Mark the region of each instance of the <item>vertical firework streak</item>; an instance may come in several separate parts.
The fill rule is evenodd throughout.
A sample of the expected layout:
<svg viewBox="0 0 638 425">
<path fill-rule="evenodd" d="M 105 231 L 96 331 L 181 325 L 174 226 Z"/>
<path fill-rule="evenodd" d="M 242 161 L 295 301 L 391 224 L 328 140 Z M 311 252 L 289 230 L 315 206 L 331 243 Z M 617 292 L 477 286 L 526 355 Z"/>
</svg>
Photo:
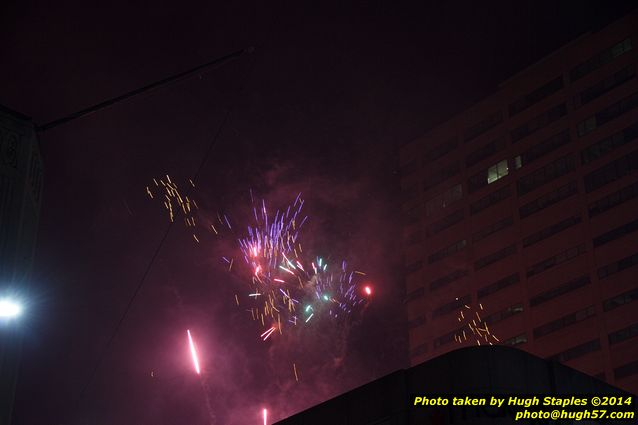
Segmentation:
<svg viewBox="0 0 638 425">
<path fill-rule="evenodd" d="M 207 374 L 202 374 L 201 371 L 199 359 L 194 341 L 191 334 L 190 330 L 187 330 L 187 334 L 188 338 L 189 346 L 195 372 L 199 375 L 199 379 L 205 399 L 209 421 L 209 425 L 216 425 L 216 417 L 214 413 L 210 399 L 210 387 L 208 382 L 208 378 Z"/>
</svg>

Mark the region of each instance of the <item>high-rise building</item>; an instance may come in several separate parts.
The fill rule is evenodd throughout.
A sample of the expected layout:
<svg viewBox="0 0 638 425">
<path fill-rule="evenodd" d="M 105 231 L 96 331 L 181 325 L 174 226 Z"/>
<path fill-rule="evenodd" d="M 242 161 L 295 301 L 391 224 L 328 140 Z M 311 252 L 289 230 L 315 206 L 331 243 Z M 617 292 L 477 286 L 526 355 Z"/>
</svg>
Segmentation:
<svg viewBox="0 0 638 425">
<path fill-rule="evenodd" d="M 410 357 L 414 365 L 466 344 L 478 344 L 468 328 L 462 329 L 458 314 L 465 309 L 481 318 L 500 342 L 548 359 L 554 360 L 638 394 L 638 77 L 638 12 L 634 12 L 594 33 L 584 35 L 501 84 L 495 93 L 400 149 L 404 249 Z"/>
<path fill-rule="evenodd" d="M 42 165 L 35 128 L 30 119 L 18 113 L 0 106 L 0 298 L 7 297 L 24 298 L 29 279 L 34 254 L 42 191 Z M 20 356 L 21 336 L 19 322 L 0 320 L 0 424 L 10 424 L 12 406 Z"/>
</svg>

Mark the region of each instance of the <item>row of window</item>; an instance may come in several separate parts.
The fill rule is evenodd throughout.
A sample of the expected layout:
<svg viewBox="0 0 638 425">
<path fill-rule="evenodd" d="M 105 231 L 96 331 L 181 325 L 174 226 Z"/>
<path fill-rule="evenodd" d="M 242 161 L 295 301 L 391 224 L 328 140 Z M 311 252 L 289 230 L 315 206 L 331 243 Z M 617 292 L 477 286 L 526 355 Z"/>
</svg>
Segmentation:
<svg viewBox="0 0 638 425">
<path fill-rule="evenodd" d="M 457 184 L 451 188 L 442 193 L 443 194 L 438 195 L 426 202 L 425 206 L 426 210 L 426 216 L 430 216 L 446 208 L 463 197 L 463 193 L 462 184 Z"/>
<path fill-rule="evenodd" d="M 527 278 L 534 276 L 554 267 L 586 252 L 586 245 L 584 244 L 579 245 L 579 246 L 571 248 L 551 257 L 544 260 L 528 268 L 527 273 Z"/>
<path fill-rule="evenodd" d="M 523 165 L 527 165 L 553 151 L 571 142 L 570 132 L 568 128 L 554 135 L 531 147 L 519 156 L 518 163 L 521 165 L 516 167 L 518 168 Z"/>
<path fill-rule="evenodd" d="M 513 285 L 520 282 L 520 277 L 519 273 L 515 273 L 481 288 L 477 292 L 477 298 L 480 299 L 490 295 Z"/>
<path fill-rule="evenodd" d="M 599 268 L 597 272 L 599 279 L 603 279 L 629 268 L 630 268 L 638 264 L 638 253 L 636 253 L 602 267 Z"/>
<path fill-rule="evenodd" d="M 490 207 L 495 205 L 508 198 L 511 194 L 510 187 L 505 185 L 503 188 L 499 189 L 484 197 L 470 204 L 470 212 L 472 216 Z"/>
<path fill-rule="evenodd" d="M 560 177 L 573 171 L 576 166 L 576 159 L 572 154 L 558 159 L 547 165 L 537 170 L 532 173 L 518 179 L 517 184 L 517 188 L 519 196 L 526 194 Z"/>
<path fill-rule="evenodd" d="M 502 150 L 506 148 L 506 140 L 503 136 L 468 154 L 465 159 L 466 165 L 468 168 L 487 158 Z"/>
<path fill-rule="evenodd" d="M 459 298 L 457 298 L 453 301 L 445 304 L 439 307 L 433 311 L 432 316 L 433 318 L 441 316 L 458 310 L 471 302 L 471 295 L 467 294 Z"/>
<path fill-rule="evenodd" d="M 413 329 L 418 327 L 421 326 L 426 323 L 425 316 L 421 315 L 416 318 L 412 320 L 408 321 L 407 326 L 408 324 L 408 329 Z"/>
<path fill-rule="evenodd" d="M 538 115 L 526 123 L 516 128 L 510 132 L 512 143 L 518 142 L 524 138 L 529 136 L 541 129 L 549 125 L 558 120 L 567 114 L 567 109 L 565 103 L 562 103 Z"/>
<path fill-rule="evenodd" d="M 547 83 L 528 94 L 522 97 L 509 105 L 509 113 L 510 117 L 515 115 L 518 113 L 523 111 L 560 90 L 564 87 L 563 76 L 560 75 Z"/>
<path fill-rule="evenodd" d="M 516 243 L 506 247 L 487 256 L 481 258 L 475 262 L 474 267 L 476 271 L 477 271 L 490 265 L 505 258 L 515 254 L 517 251 Z"/>
<path fill-rule="evenodd" d="M 445 248 L 435 253 L 431 254 L 428 258 L 428 263 L 431 264 L 435 262 L 439 261 L 463 249 L 467 246 L 467 240 L 460 240 Z"/>
<path fill-rule="evenodd" d="M 584 275 L 567 282 L 530 298 L 530 307 L 534 307 L 546 302 L 583 287 L 591 283 L 590 275 Z"/>
<path fill-rule="evenodd" d="M 618 148 L 629 143 L 638 138 L 638 122 L 621 131 L 612 135 L 589 146 L 581 152 L 582 163 L 586 164 L 600 158 Z"/>
<path fill-rule="evenodd" d="M 473 242 L 477 242 L 499 231 L 509 227 L 513 225 L 513 218 L 510 216 L 496 222 L 474 233 L 472 237 Z"/>
<path fill-rule="evenodd" d="M 455 212 L 448 215 L 444 218 L 432 224 L 427 227 L 427 235 L 431 236 L 435 235 L 448 228 L 458 223 L 463 220 L 464 216 L 464 209 L 460 209 Z"/>
<path fill-rule="evenodd" d="M 533 333 L 534 339 L 537 339 L 584 320 L 595 315 L 596 310 L 594 306 L 590 306 L 586 308 L 564 316 L 560 318 L 533 329 Z"/>
<path fill-rule="evenodd" d="M 603 310 L 606 312 L 638 300 L 638 288 L 636 288 L 625 292 L 608 299 L 603 302 Z"/>
<path fill-rule="evenodd" d="M 574 101 L 575 108 L 581 106 L 599 97 L 635 77 L 636 72 L 635 65 L 632 64 L 590 87 L 575 96 Z M 513 102 L 509 106 L 509 115 L 513 116 L 557 92 L 565 86 L 561 75 Z M 603 65 L 619 55 L 632 49 L 631 40 L 628 38 L 579 65 L 570 72 L 571 81 L 581 77 Z M 566 107 L 563 103 L 547 111 L 511 132 L 512 141 L 516 142 L 560 118 L 566 114 Z M 469 142 L 503 122 L 503 114 L 499 111 L 489 115 L 483 120 L 467 129 L 464 133 L 464 142 Z M 422 166 L 434 162 L 458 147 L 458 141 L 455 137 L 425 152 L 422 158 Z M 477 151 L 466 159 L 468 166 L 472 165 L 503 148 L 506 140 L 502 139 L 486 145 L 483 151 Z M 611 109 L 607 114 L 603 113 L 601 117 L 591 117 L 579 125 L 578 132 L 581 136 L 606 122 L 604 117 L 608 115 L 607 120 L 613 118 L 614 113 Z M 401 175 L 407 175 L 417 169 L 416 159 L 400 168 Z M 617 113 L 622 114 L 627 106 L 619 103 Z M 633 100 L 627 99 L 631 105 Z"/>
<path fill-rule="evenodd" d="M 574 106 L 577 108 L 600 97 L 606 93 L 634 78 L 636 73 L 634 63 L 620 70 L 613 75 L 608 77 L 578 94 L 574 98 Z"/>
<path fill-rule="evenodd" d="M 638 107 L 638 91 L 629 96 L 589 117 L 578 124 L 577 129 L 577 133 L 579 137 L 582 137 L 589 133 L 595 129 L 600 127 L 610 121 Z"/>
<path fill-rule="evenodd" d="M 594 217 L 613 208 L 638 197 L 638 182 L 636 182 L 612 193 L 589 205 L 588 210 L 589 217 Z"/>
<path fill-rule="evenodd" d="M 500 179 L 508 175 L 509 171 L 508 163 L 507 159 L 505 159 L 472 176 L 468 181 L 468 191 L 471 193 Z"/>
<path fill-rule="evenodd" d="M 523 304 L 519 302 L 504 309 L 498 312 L 492 314 L 484 318 L 483 317 L 483 322 L 489 325 L 492 325 L 524 311 Z"/>
<path fill-rule="evenodd" d="M 531 235 L 523 239 L 523 247 L 528 247 L 536 243 L 546 239 L 560 232 L 578 224 L 582 221 L 580 215 L 575 215 L 570 217 L 534 233 Z"/>
<path fill-rule="evenodd" d="M 565 199 L 566 199 L 578 193 L 577 185 L 575 181 L 573 181 L 567 184 L 549 192 L 534 200 L 524 205 L 519 208 L 519 215 L 522 219 L 530 216 Z"/>
<path fill-rule="evenodd" d="M 559 362 L 566 362 L 583 356 L 590 353 L 601 350 L 600 340 L 598 338 L 593 340 L 583 343 L 554 355 L 549 357 L 548 360 L 551 360 Z"/>
<path fill-rule="evenodd" d="M 614 369 L 614 379 L 620 379 L 638 374 L 638 360 L 636 360 Z"/>
<path fill-rule="evenodd" d="M 533 331 L 535 336 L 543 336 L 585 319 L 594 315 L 596 310 L 592 307 L 576 312 L 537 328 Z M 601 348 L 600 339 L 595 339 L 575 346 L 549 357 L 548 360 L 552 360 L 560 362 L 566 362 L 583 356 L 592 352 L 599 351 Z M 608 334 L 608 340 L 610 345 L 612 345 L 626 341 L 633 338 L 638 337 L 638 322 L 616 331 Z M 499 312 L 483 318 L 483 322 L 488 324 L 493 324 L 520 313 L 524 311 L 522 303 L 517 303 Z M 435 339 L 433 344 L 435 348 L 445 345 L 453 341 L 457 335 L 461 334 L 465 330 L 465 326 L 445 334 Z M 502 341 L 502 344 L 512 346 L 529 342 L 526 333 L 524 333 Z M 426 344 L 422 344 L 414 348 L 420 347 Z"/>
<path fill-rule="evenodd" d="M 458 280 L 464 277 L 468 274 L 468 269 L 458 269 L 451 273 L 435 280 L 430 284 L 430 290 L 433 291 L 440 288 L 448 285 L 453 282 Z"/>
<path fill-rule="evenodd" d="M 458 162 L 453 162 L 447 166 L 430 174 L 430 175 L 423 180 L 423 190 L 426 191 L 436 186 L 452 177 L 460 172 L 460 166 Z"/>
<path fill-rule="evenodd" d="M 608 339 L 610 345 L 614 345 L 636 337 L 638 337 L 638 322 L 631 325 L 609 334 Z"/>
<path fill-rule="evenodd" d="M 501 110 L 490 115 L 478 123 L 472 126 L 465 130 L 464 135 L 464 142 L 466 143 L 472 140 L 488 131 L 498 125 L 503 121 L 503 115 Z"/>
<path fill-rule="evenodd" d="M 638 170 L 638 150 L 626 155 L 599 168 L 587 174 L 584 178 L 585 189 L 587 193 L 591 192 L 623 177 L 637 170 Z"/>
<path fill-rule="evenodd" d="M 573 82 L 598 69 L 610 62 L 617 57 L 631 50 L 632 48 L 632 43 L 631 38 L 628 38 L 598 53 L 591 58 L 573 68 L 570 72 L 570 81 Z"/>
<path fill-rule="evenodd" d="M 638 219 L 631 222 L 625 224 L 602 234 L 598 236 L 593 239 L 593 243 L 594 247 L 601 246 L 612 241 L 620 238 L 630 234 L 638 230 Z"/>
</svg>

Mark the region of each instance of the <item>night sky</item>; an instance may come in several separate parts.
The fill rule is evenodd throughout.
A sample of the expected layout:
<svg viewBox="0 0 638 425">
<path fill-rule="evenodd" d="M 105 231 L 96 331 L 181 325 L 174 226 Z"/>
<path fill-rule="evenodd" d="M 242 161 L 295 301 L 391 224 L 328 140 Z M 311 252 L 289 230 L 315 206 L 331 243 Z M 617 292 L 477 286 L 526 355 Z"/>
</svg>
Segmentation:
<svg viewBox="0 0 638 425">
<path fill-rule="evenodd" d="M 217 424 L 258 424 L 262 407 L 268 407 L 275 421 L 408 365 L 401 267 L 398 147 L 492 92 L 498 83 L 581 34 L 629 11 L 633 2 L 515 2 L 417 3 L 324 1 L 309 7 L 305 2 L 212 2 L 172 4 L 132 1 L 91 6 L 91 2 L 9 1 L 0 5 L 0 102 L 41 124 L 251 45 L 255 52 L 222 66 L 40 134 L 45 173 L 44 193 L 22 361 L 14 413 L 14 424 L 210 424 L 207 397 Z M 243 284 L 225 271 L 219 256 L 233 254 L 234 242 L 204 234 L 199 245 L 179 222 L 170 227 L 165 208 L 145 195 L 145 187 L 166 173 L 185 188 L 203 163 L 192 194 L 200 206 L 197 220 L 213 220 L 219 210 L 239 221 L 250 213 L 250 189 L 273 209 L 284 208 L 302 191 L 308 216 L 306 244 L 337 262 L 345 258 L 354 268 L 365 271 L 376 292 L 370 305 L 341 328 L 322 323 L 301 335 L 285 335 L 262 342 L 260 328 L 233 300 Z M 191 367 L 185 329 L 195 334 L 206 373 L 205 389 Z M 112 342 L 107 344 L 150 263 L 149 273 Z M 299 367 L 300 381 L 295 383 L 291 362 Z"/>
</svg>

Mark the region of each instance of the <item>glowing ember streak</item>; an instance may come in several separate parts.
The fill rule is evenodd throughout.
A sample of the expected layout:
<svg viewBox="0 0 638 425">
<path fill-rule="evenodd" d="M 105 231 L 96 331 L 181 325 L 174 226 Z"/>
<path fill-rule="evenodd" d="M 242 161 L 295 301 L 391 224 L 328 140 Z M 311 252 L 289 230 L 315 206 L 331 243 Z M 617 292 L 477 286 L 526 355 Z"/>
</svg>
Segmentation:
<svg viewBox="0 0 638 425">
<path fill-rule="evenodd" d="M 191 330 L 187 330 L 188 337 L 189 341 L 189 345 L 194 366 L 195 370 L 197 374 L 200 374 L 200 368 L 196 350 L 190 331 Z"/>
<path fill-rule="evenodd" d="M 364 291 L 367 295 L 371 295 L 372 294 L 372 290 L 370 286 L 366 286 L 365 288 L 364 286 Z"/>
<path fill-rule="evenodd" d="M 266 425 L 267 425 L 267 410 L 265 407 L 263 410 L 263 424 Z"/>
</svg>

